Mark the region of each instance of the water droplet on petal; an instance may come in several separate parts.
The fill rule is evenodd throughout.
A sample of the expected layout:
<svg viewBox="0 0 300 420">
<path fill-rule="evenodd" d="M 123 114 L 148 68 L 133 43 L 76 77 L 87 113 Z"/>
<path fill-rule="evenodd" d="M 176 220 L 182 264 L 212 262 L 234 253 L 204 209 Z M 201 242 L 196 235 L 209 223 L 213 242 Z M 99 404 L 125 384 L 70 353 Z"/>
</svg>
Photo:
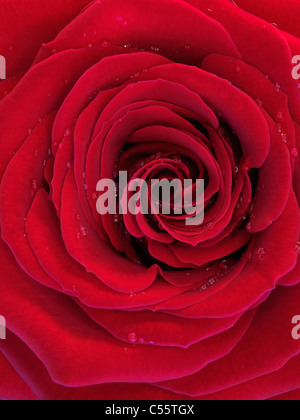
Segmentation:
<svg viewBox="0 0 300 420">
<path fill-rule="evenodd" d="M 154 52 L 159 52 L 160 50 L 161 49 L 157 46 L 152 46 L 151 45 L 150 50 Z"/>
<path fill-rule="evenodd" d="M 70 135 L 71 134 L 71 130 L 69 128 L 65 130 L 64 135 L 66 137 Z"/>
<path fill-rule="evenodd" d="M 151 345 L 154 345 L 156 343 L 153 341 L 149 341 L 150 346 Z"/>
<path fill-rule="evenodd" d="M 212 285 L 216 282 L 216 280 L 214 276 L 212 276 L 212 277 L 208 279 L 206 286 L 208 287 Z"/>
<path fill-rule="evenodd" d="M 283 117 L 283 113 L 282 112 L 278 112 L 276 115 L 277 119 L 280 119 L 280 121 Z"/>
<path fill-rule="evenodd" d="M 277 93 L 280 92 L 281 87 L 280 84 L 277 83 L 275 86 L 275 90 Z"/>
<path fill-rule="evenodd" d="M 186 46 L 184 47 L 186 51 L 191 51 L 192 48 L 190 44 L 186 44 L 188 45 L 184 45 Z"/>
<path fill-rule="evenodd" d="M 83 237 L 87 236 L 88 232 L 87 228 L 82 226 L 80 229 L 81 234 Z"/>
<path fill-rule="evenodd" d="M 296 253 L 300 254 L 300 242 L 297 242 L 296 246 L 295 247 Z"/>
<path fill-rule="evenodd" d="M 123 19 L 125 18 L 121 16 L 117 16 L 116 20 L 121 24 L 123 25 L 127 25 L 127 23 L 125 19 Z"/>
<path fill-rule="evenodd" d="M 225 260 L 224 260 L 219 264 L 219 268 L 222 273 L 226 273 L 228 271 L 229 267 L 228 262 Z"/>
<path fill-rule="evenodd" d="M 212 230 L 214 227 L 214 223 L 210 222 L 208 223 L 207 224 L 207 228 L 208 230 Z"/>
<path fill-rule="evenodd" d="M 136 343 L 137 339 L 137 335 L 135 333 L 132 333 L 128 334 L 128 341 L 131 343 Z"/>
<path fill-rule="evenodd" d="M 282 141 L 285 143 L 287 143 L 287 135 L 284 133 L 282 133 L 281 136 Z"/>
<path fill-rule="evenodd" d="M 298 149 L 297 148 L 293 148 L 292 150 L 291 148 L 291 156 L 295 158 L 297 158 L 299 155 Z"/>
<path fill-rule="evenodd" d="M 259 248 L 256 252 L 257 259 L 260 261 L 262 261 L 264 259 L 266 252 L 267 251 L 263 248 Z"/>
<path fill-rule="evenodd" d="M 72 167 L 72 163 L 71 162 L 67 162 L 67 164 L 66 165 L 68 169 L 71 169 Z"/>
<path fill-rule="evenodd" d="M 31 183 L 32 188 L 35 192 L 38 188 L 37 180 L 33 179 L 31 182 Z"/>
<path fill-rule="evenodd" d="M 252 252 L 248 252 L 247 255 L 246 254 L 248 260 L 251 260 L 253 256 Z"/>
<path fill-rule="evenodd" d="M 104 39 L 101 43 L 101 46 L 105 48 L 107 48 L 111 46 L 111 43 L 109 41 L 105 40 Z"/>
<path fill-rule="evenodd" d="M 141 338 L 138 340 L 139 344 L 144 344 L 144 340 L 145 342 L 144 338 Z"/>
</svg>

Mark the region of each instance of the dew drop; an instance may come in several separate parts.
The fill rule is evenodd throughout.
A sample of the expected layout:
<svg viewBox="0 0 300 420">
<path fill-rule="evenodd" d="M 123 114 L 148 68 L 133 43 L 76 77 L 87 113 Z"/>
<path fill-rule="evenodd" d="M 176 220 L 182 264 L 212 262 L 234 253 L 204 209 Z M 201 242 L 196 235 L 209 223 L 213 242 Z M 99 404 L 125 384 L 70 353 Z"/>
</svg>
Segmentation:
<svg viewBox="0 0 300 420">
<path fill-rule="evenodd" d="M 92 199 L 95 200 L 97 200 L 99 197 L 99 193 L 98 192 L 94 192 L 92 195 Z"/>
<path fill-rule="evenodd" d="M 228 271 L 229 267 L 229 266 L 226 260 L 222 261 L 219 265 L 219 268 L 222 273 L 226 273 Z"/>
<path fill-rule="evenodd" d="M 281 87 L 280 84 L 277 83 L 275 86 L 275 90 L 277 93 L 280 92 Z"/>
<path fill-rule="evenodd" d="M 156 343 L 153 341 L 149 341 L 150 346 L 151 345 L 154 345 Z"/>
<path fill-rule="evenodd" d="M 297 242 L 296 246 L 295 247 L 296 253 L 300 254 L 300 242 Z"/>
<path fill-rule="evenodd" d="M 282 133 L 281 136 L 282 141 L 285 143 L 287 143 L 287 135 L 284 133 Z"/>
<path fill-rule="evenodd" d="M 67 168 L 70 169 L 72 168 L 72 163 L 71 162 L 67 162 L 66 165 Z"/>
<path fill-rule="evenodd" d="M 131 343 L 136 343 L 137 339 L 137 335 L 135 333 L 132 333 L 128 334 L 128 341 Z"/>
<path fill-rule="evenodd" d="M 297 148 L 293 148 L 292 150 L 291 148 L 291 156 L 295 158 L 297 158 L 299 155 L 298 149 Z"/>
<path fill-rule="evenodd" d="M 282 120 L 283 116 L 283 113 L 282 112 L 278 112 L 276 115 L 277 119 Z"/>
<path fill-rule="evenodd" d="M 65 130 L 64 135 L 66 137 L 70 135 L 71 134 L 71 130 L 69 128 Z"/>
<path fill-rule="evenodd" d="M 73 285 L 72 288 L 75 294 L 78 294 L 79 292 L 78 287 L 77 289 L 76 285 Z"/>
<path fill-rule="evenodd" d="M 123 19 L 125 18 L 121 16 L 117 16 L 116 20 L 119 21 L 117 22 L 123 25 L 127 25 L 127 23 L 125 19 Z"/>
<path fill-rule="evenodd" d="M 207 225 L 207 229 L 210 230 L 212 230 L 214 228 L 214 224 L 211 222 L 210 221 Z"/>
<path fill-rule="evenodd" d="M 267 251 L 263 248 L 259 248 L 256 252 L 257 259 L 260 261 L 262 261 L 264 259 L 266 252 Z"/>
<path fill-rule="evenodd" d="M 86 237 L 88 233 L 88 232 L 87 228 L 82 226 L 80 229 L 80 234 L 81 232 L 82 237 Z"/>
<path fill-rule="evenodd" d="M 161 49 L 157 46 L 152 46 L 151 45 L 150 50 L 154 52 L 159 52 L 160 50 Z"/>
<path fill-rule="evenodd" d="M 104 39 L 101 43 L 101 46 L 105 48 L 107 48 L 111 46 L 111 43 L 109 41 L 105 40 Z"/>
<path fill-rule="evenodd" d="M 189 50 L 190 52 L 192 48 L 190 44 L 186 44 L 188 45 L 185 45 L 184 49 L 189 52 Z"/>
<path fill-rule="evenodd" d="M 33 179 L 31 182 L 31 184 L 33 191 L 37 191 L 38 187 L 37 180 Z"/>
<path fill-rule="evenodd" d="M 144 344 L 145 341 L 144 338 L 141 338 L 138 340 L 139 344 Z"/>
</svg>

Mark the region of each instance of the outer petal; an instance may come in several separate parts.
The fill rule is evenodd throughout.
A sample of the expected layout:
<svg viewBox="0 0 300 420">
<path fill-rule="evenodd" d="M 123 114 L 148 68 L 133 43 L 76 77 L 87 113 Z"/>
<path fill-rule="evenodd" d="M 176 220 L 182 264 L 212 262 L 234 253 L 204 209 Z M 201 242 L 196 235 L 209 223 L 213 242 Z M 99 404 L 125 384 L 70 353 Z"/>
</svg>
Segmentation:
<svg viewBox="0 0 300 420">
<path fill-rule="evenodd" d="M 0 29 L 0 33 L 4 35 L 0 37 L 0 48 L 1 54 L 5 56 L 7 61 L 7 77 L 13 76 L 20 72 L 25 71 L 30 66 L 42 43 L 51 41 L 62 27 L 77 15 L 80 10 L 88 4 L 91 0 L 64 0 L 63 2 L 59 0 L 41 0 L 37 1 L 33 0 L 22 1 L 18 0 L 5 0 L 0 2 L 0 14 L 1 18 Z"/>
</svg>

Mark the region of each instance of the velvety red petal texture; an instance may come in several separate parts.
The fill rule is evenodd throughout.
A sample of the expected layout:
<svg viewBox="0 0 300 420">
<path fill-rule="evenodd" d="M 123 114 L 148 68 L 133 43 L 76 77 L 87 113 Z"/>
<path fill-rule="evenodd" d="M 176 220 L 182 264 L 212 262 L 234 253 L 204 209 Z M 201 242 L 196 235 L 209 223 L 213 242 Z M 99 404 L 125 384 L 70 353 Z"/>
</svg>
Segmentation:
<svg viewBox="0 0 300 420">
<path fill-rule="evenodd" d="M 6 59 L 6 79 L 0 81 L 0 260 L 2 264 L 0 283 L 0 400 L 298 400 L 300 387 L 300 259 L 300 82 L 295 76 L 295 56 L 300 55 L 299 4 L 294 0 L 200 0 L 14 1 L 0 0 L 0 54 Z M 164 181 L 180 180 L 168 197 L 152 197 L 149 186 Z M 118 202 L 113 212 L 102 212 L 105 194 Z M 204 180 L 204 199 L 200 205 L 192 195 L 199 192 L 198 179 Z M 186 179 L 192 198 L 176 200 Z M 102 181 L 109 181 L 113 192 L 98 188 Z M 149 188 L 146 192 L 140 187 L 132 191 L 132 183 L 142 182 Z M 136 211 L 147 201 L 151 213 Z M 201 208 L 204 218 L 195 220 Z M 121 175 L 126 173 L 125 185 Z"/>
</svg>

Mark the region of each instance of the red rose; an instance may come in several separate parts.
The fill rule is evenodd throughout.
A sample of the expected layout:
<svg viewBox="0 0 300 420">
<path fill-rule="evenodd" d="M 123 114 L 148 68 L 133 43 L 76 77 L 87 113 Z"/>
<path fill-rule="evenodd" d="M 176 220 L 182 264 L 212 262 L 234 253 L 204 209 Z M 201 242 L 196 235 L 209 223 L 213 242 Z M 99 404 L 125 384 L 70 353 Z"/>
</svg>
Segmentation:
<svg viewBox="0 0 300 420">
<path fill-rule="evenodd" d="M 292 58 L 300 54 L 299 3 L 295 0 L 236 0 L 237 4 L 226 0 L 135 0 L 8 2 L 1 0 L 0 7 L 2 22 L 1 55 L 6 58 L 8 78 L 0 83 L 0 164 L 1 276 L 0 315 L 6 319 L 6 340 L 0 340 L 1 359 L 0 398 L 7 399 L 242 399 L 300 398 L 298 317 L 300 313 L 299 216 L 300 185 L 298 151 L 300 139 L 300 98 L 298 81 L 292 77 Z M 148 181 L 155 176 L 163 179 L 175 175 L 205 179 L 205 220 L 200 226 L 187 226 L 183 217 L 160 215 L 98 215 L 96 185 L 101 178 L 114 179 L 118 171 L 127 171 L 133 179 L 139 177 Z"/>
</svg>

